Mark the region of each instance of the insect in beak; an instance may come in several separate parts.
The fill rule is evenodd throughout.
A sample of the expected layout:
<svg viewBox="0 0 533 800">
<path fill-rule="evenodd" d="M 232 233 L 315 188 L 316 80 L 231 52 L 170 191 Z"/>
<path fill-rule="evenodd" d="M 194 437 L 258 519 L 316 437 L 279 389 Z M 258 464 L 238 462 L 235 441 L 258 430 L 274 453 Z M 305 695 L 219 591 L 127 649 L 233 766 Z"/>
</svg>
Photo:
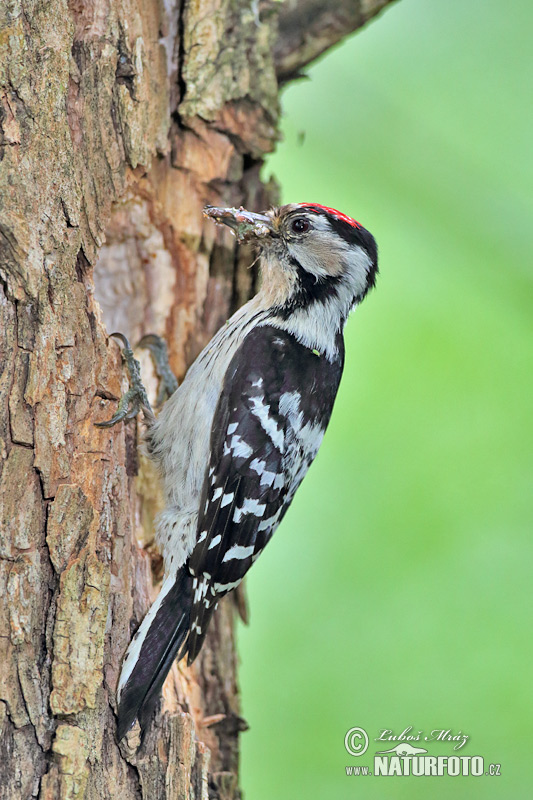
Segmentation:
<svg viewBox="0 0 533 800">
<path fill-rule="evenodd" d="M 203 211 L 205 217 L 212 219 L 218 224 L 223 224 L 230 228 L 236 237 L 238 241 L 243 242 L 269 235 L 273 232 L 271 220 L 267 215 L 250 212 L 243 208 L 206 206 Z"/>
</svg>

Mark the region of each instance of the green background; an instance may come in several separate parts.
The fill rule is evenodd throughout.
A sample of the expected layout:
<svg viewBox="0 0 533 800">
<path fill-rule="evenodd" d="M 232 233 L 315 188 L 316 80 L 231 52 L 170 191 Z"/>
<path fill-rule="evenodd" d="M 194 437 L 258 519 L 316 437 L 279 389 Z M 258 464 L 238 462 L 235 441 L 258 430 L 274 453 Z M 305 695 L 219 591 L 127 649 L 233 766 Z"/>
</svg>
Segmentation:
<svg viewBox="0 0 533 800">
<path fill-rule="evenodd" d="M 531 643 L 532 525 L 531 502 L 532 451 L 531 398 L 533 385 L 531 259 L 533 161 L 532 157 L 533 3 L 489 0 L 403 0 L 308 71 L 311 80 L 297 82 L 284 92 L 284 141 L 266 166 L 281 182 L 284 202 L 321 202 L 354 216 L 373 232 L 379 244 L 381 273 L 378 286 L 347 324 L 347 366 L 333 417 L 320 453 L 276 536 L 252 571 L 248 583 L 252 625 L 239 630 L 243 713 L 252 728 L 242 736 L 242 782 L 247 800 L 292 800 L 296 798 L 531 798 L 532 647 Z M 459 753 L 501 764 L 501 777 L 459 778 L 346 777 L 345 765 L 371 763 L 376 744 L 360 760 L 346 754 L 343 743 L 347 729 L 362 725 L 373 739 L 384 727 L 398 733 L 409 724 L 425 732 L 444 727 L 467 733 L 471 740 Z M 430 755 L 452 755 L 451 745 L 429 744 Z"/>
</svg>

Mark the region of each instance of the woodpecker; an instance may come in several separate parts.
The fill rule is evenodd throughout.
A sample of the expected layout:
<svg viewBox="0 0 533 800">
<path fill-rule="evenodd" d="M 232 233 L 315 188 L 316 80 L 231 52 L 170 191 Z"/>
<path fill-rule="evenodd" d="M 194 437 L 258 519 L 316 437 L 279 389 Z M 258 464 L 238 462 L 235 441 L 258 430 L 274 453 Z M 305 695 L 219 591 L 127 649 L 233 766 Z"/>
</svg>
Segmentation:
<svg viewBox="0 0 533 800">
<path fill-rule="evenodd" d="M 206 207 L 203 214 L 220 224 L 229 226 L 239 240 L 254 241 L 260 250 L 261 287 L 255 297 L 238 310 L 208 343 L 157 416 L 147 414 L 147 450 L 159 469 L 166 504 L 156 523 L 156 538 L 165 561 L 165 576 L 161 591 L 132 639 L 124 660 L 118 686 L 118 735 L 121 739 L 137 718 L 144 730 L 155 706 L 165 678 L 176 656 L 192 663 L 201 649 L 213 611 L 222 597 L 237 587 L 280 523 L 321 444 L 332 410 L 344 365 L 343 331 L 348 316 L 374 285 L 378 269 L 376 240 L 360 223 L 334 209 L 309 202 L 282 206 L 260 214 L 243 209 Z M 123 411 L 107 424 L 133 415 Z M 140 404 L 147 407 L 145 393 Z"/>
</svg>

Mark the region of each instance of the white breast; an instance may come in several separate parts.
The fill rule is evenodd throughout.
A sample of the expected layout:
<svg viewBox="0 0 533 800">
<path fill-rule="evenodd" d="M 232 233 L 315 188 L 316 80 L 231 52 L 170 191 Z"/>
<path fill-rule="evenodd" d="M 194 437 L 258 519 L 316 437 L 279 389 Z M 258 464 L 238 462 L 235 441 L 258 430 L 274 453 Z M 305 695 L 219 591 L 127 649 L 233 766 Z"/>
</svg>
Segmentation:
<svg viewBox="0 0 533 800">
<path fill-rule="evenodd" d="M 245 337 L 264 315 L 257 316 L 256 303 L 252 300 L 236 312 L 233 316 L 218 332 L 195 360 L 181 385 L 165 404 L 150 432 L 151 456 L 158 466 L 162 478 L 166 507 L 156 522 L 158 543 L 163 553 L 167 569 L 172 571 L 181 565 L 193 549 L 196 538 L 196 524 L 202 487 L 209 458 L 210 440 L 213 418 L 229 363 Z"/>
</svg>

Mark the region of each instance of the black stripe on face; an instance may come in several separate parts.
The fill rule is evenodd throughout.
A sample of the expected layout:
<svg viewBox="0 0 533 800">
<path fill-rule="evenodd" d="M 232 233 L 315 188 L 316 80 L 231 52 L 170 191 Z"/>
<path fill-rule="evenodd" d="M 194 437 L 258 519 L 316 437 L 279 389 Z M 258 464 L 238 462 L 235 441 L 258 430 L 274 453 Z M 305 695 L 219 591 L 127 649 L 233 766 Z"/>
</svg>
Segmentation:
<svg viewBox="0 0 533 800">
<path fill-rule="evenodd" d="M 368 272 L 367 291 L 375 285 L 378 268 L 378 255 L 376 242 L 372 234 L 362 226 L 353 226 L 331 215 L 326 214 L 328 221 L 333 231 L 351 246 L 358 246 L 364 249 L 371 261 L 371 266 Z"/>
<path fill-rule="evenodd" d="M 294 292 L 287 302 L 278 310 L 277 308 L 275 313 L 283 319 L 287 319 L 297 310 L 307 307 L 311 304 L 317 302 L 324 303 L 330 298 L 338 296 L 338 286 L 342 280 L 342 275 L 323 277 L 319 277 L 304 269 L 295 257 L 290 257 L 290 262 L 297 274 L 297 284 Z"/>
</svg>

